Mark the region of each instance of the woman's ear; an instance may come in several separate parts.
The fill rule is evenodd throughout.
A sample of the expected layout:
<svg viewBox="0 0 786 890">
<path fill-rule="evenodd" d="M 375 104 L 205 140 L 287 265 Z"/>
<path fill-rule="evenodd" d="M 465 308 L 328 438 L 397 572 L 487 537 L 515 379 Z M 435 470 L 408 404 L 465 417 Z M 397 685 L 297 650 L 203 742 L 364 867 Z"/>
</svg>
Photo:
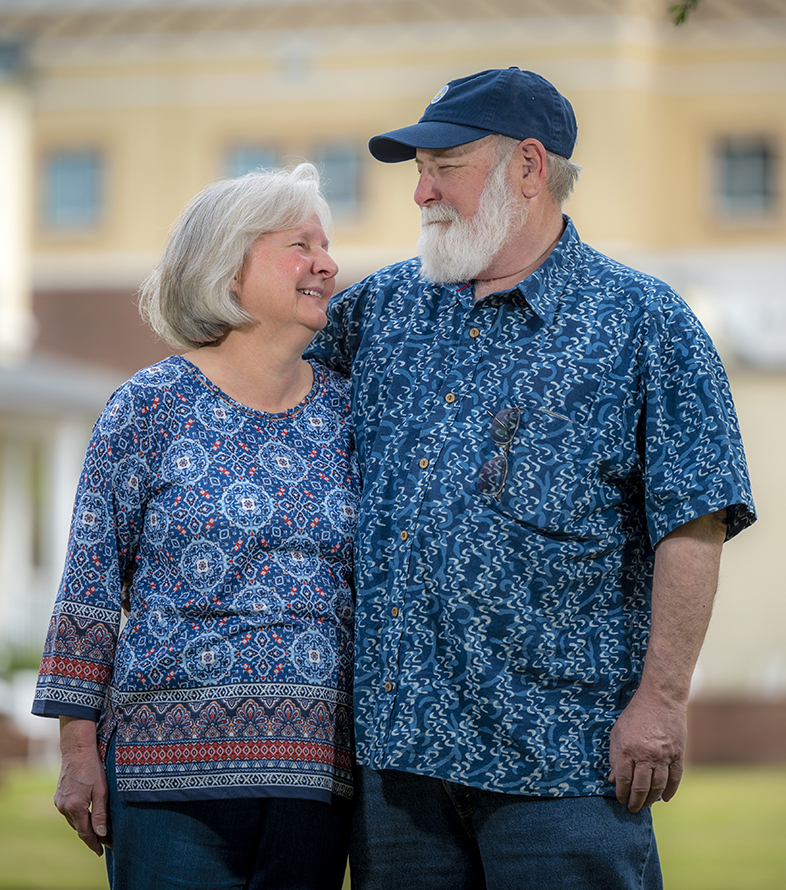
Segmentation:
<svg viewBox="0 0 786 890">
<path fill-rule="evenodd" d="M 545 187 L 547 172 L 547 163 L 546 150 L 541 142 L 533 138 L 521 141 L 514 152 L 516 163 L 515 170 L 523 196 L 527 198 L 535 198 Z"/>
</svg>

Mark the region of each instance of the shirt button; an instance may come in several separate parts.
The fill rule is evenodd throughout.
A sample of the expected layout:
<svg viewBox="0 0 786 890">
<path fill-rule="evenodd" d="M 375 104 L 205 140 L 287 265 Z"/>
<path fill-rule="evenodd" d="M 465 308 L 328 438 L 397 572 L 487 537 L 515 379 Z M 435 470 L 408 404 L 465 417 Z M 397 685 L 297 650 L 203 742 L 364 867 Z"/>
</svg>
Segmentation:
<svg viewBox="0 0 786 890">
<path fill-rule="evenodd" d="M 400 532 L 400 537 L 402 541 L 407 541 L 409 537 L 409 535 L 408 531 L 404 530 Z"/>
<path fill-rule="evenodd" d="M 394 618 L 398 617 L 399 613 L 399 607 L 395 606 L 391 608 L 391 614 Z"/>
<path fill-rule="evenodd" d="M 389 681 L 384 682 L 384 690 L 387 692 L 391 692 L 393 688 L 393 684 Z"/>
<path fill-rule="evenodd" d="M 456 399 L 456 398 L 455 394 L 451 393 L 447 393 L 445 397 L 445 401 L 450 404 L 454 403 Z"/>
<path fill-rule="evenodd" d="M 469 333 L 470 337 L 474 339 L 478 337 L 480 334 L 480 330 L 474 327 L 470 329 Z"/>
<path fill-rule="evenodd" d="M 429 465 L 429 463 L 428 459 L 423 458 L 419 460 L 419 465 L 421 469 L 426 469 Z"/>
</svg>

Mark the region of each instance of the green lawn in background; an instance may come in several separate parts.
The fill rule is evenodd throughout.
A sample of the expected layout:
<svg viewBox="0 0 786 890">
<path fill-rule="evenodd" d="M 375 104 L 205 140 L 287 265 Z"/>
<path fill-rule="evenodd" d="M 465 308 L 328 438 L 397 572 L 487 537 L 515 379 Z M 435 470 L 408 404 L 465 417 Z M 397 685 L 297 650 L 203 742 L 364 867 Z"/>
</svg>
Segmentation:
<svg viewBox="0 0 786 890">
<path fill-rule="evenodd" d="M 668 804 L 658 803 L 653 810 L 663 868 L 665 890 L 785 890 L 786 878 L 786 766 L 769 767 L 689 768 L 677 797 Z M 0 890 L 108 890 L 103 861 L 84 847 L 51 803 L 57 776 L 50 771 L 26 767 L 6 768 L 0 776 Z"/>
<path fill-rule="evenodd" d="M 10 767 L 6 764 L 0 776 L 0 889 L 5 890 L 108 890 L 104 859 L 99 859 L 78 840 L 75 833 L 54 807 L 53 798 L 57 775 L 51 771 L 26 767 Z"/>
<path fill-rule="evenodd" d="M 676 798 L 668 803 L 657 803 L 653 809 L 654 822 L 663 866 L 665 890 L 784 890 L 786 886 L 786 765 L 747 767 L 688 768 Z"/>
</svg>

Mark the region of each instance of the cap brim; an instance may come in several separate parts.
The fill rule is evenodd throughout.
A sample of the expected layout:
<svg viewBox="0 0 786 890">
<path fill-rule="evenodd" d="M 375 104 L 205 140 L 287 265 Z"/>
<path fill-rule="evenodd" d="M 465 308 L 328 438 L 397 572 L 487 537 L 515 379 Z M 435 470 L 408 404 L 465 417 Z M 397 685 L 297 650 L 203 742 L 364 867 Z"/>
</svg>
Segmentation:
<svg viewBox="0 0 786 890">
<path fill-rule="evenodd" d="M 388 163 L 399 162 L 415 158 L 417 149 L 424 149 L 428 150 L 449 148 L 479 140 L 491 134 L 491 131 L 455 124 L 437 121 L 424 121 L 414 125 L 396 130 L 373 137 L 369 142 L 369 151 L 377 160 Z"/>
</svg>

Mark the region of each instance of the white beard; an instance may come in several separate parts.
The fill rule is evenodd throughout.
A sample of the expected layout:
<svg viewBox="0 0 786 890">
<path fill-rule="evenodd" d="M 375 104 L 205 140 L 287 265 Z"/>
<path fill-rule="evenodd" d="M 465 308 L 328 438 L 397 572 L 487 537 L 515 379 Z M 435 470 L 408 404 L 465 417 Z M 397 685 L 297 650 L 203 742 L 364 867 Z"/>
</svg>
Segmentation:
<svg viewBox="0 0 786 890">
<path fill-rule="evenodd" d="M 480 198 L 477 210 L 471 218 L 465 220 L 454 207 L 446 204 L 428 205 L 422 208 L 422 226 L 417 248 L 422 261 L 420 274 L 423 279 L 439 284 L 472 281 L 488 268 L 507 242 L 514 222 L 524 222 L 528 208 L 516 202 L 507 177 L 507 161 L 498 164 L 489 177 Z"/>
</svg>

